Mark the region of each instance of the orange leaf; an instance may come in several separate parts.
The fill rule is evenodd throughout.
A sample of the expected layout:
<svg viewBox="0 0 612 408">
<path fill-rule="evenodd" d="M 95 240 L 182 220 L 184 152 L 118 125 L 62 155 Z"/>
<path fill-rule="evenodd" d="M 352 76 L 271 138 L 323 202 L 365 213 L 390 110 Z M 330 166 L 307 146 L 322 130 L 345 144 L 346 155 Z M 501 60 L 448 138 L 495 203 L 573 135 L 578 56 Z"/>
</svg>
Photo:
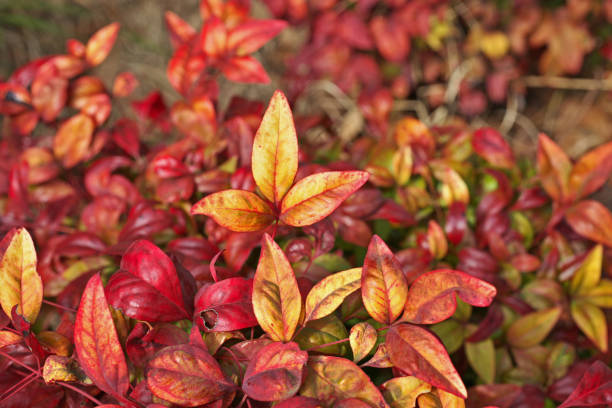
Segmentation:
<svg viewBox="0 0 612 408">
<path fill-rule="evenodd" d="M 408 293 L 404 314 L 402 320 L 417 324 L 430 324 L 437 323 L 446 319 L 454 313 L 457 305 L 455 295 L 459 296 L 462 300 L 474 306 L 483 307 L 487 306 L 491 303 L 497 292 L 493 285 L 467 274 L 459 271 L 443 269 L 428 272 L 422 275 L 413 282 Z"/>
<path fill-rule="evenodd" d="M 189 41 L 195 37 L 196 33 L 195 29 L 182 19 L 176 14 L 170 11 L 166 11 L 164 17 L 167 28 L 170 34 L 170 39 L 173 47 L 176 48 L 185 43 Z"/>
<path fill-rule="evenodd" d="M 554 201 L 562 201 L 568 198 L 568 185 L 570 174 L 572 170 L 572 163 L 565 153 L 557 144 L 544 134 L 540 134 L 539 139 L 537 157 L 537 162 L 538 172 L 542 186 Z"/>
<path fill-rule="evenodd" d="M 351 328 L 349 338 L 350 345 L 353 352 L 353 361 L 357 362 L 365 358 L 375 345 L 378 337 L 377 331 L 373 326 L 366 322 L 360 322 Z"/>
<path fill-rule="evenodd" d="M 370 242 L 363 266 L 361 285 L 363 303 L 370 316 L 382 324 L 392 324 L 403 311 L 408 292 L 408 285 L 403 273 L 399 262 L 381 238 L 374 234 Z"/>
<path fill-rule="evenodd" d="M 582 156 L 574 165 L 569 178 L 569 191 L 577 199 L 584 198 L 599 189 L 608 179 L 612 170 L 612 141 L 596 148 Z"/>
<path fill-rule="evenodd" d="M 266 232 L 263 237 L 261 254 L 254 278 L 252 299 L 254 313 L 262 329 L 275 341 L 291 341 L 299 320 L 302 306 L 301 297 L 295 276 L 290 264 L 282 250 Z"/>
<path fill-rule="evenodd" d="M 455 369 L 444 347 L 436 337 L 428 331 L 418 326 L 407 324 L 401 324 L 392 327 L 387 333 L 386 342 L 390 360 L 397 368 L 430 384 L 465 399 L 467 395 L 466 389 L 459 375 Z"/>
<path fill-rule="evenodd" d="M 281 204 L 281 220 L 289 225 L 299 227 L 311 225 L 328 216 L 349 196 L 363 185 L 368 179 L 368 173 L 361 171 L 340 171 L 336 172 L 323 172 L 308 176 L 298 182 L 288 191 Z"/>
<path fill-rule="evenodd" d="M 388 407 L 377 387 L 371 382 L 370 377 L 352 362 L 344 358 L 325 356 L 312 356 L 308 359 L 306 375 L 300 392 L 302 396 L 315 398 L 322 402 L 324 406 L 330 407 L 345 399 L 352 398 L 357 398 L 366 402 L 373 407 Z"/>
<path fill-rule="evenodd" d="M 258 60 L 251 56 L 244 56 L 242 57 L 238 57 L 230 58 L 222 64 L 220 68 L 223 74 L 231 81 L 243 83 L 261 83 L 266 84 L 271 81 L 264 68 Z"/>
<path fill-rule="evenodd" d="M 259 401 L 276 401 L 286 399 L 295 395 L 301 386 L 303 369 L 308 359 L 308 353 L 300 350 L 299 346 L 293 342 L 285 344 L 277 342 L 266 345 L 260 349 L 250 362 L 244 376 L 242 388 L 249 397 Z"/>
<path fill-rule="evenodd" d="M 12 308 L 17 305 L 17 313 L 22 316 L 30 323 L 34 323 L 40 310 L 43 296 L 43 286 L 41 278 L 37 271 L 37 256 L 32 238 L 24 227 L 10 230 L 0 243 L 0 304 L 7 316 L 11 316 Z"/>
<path fill-rule="evenodd" d="M 82 295 L 76 318 L 74 332 L 74 344 L 79 363 L 87 375 L 99 389 L 111 395 L 121 397 L 129 390 L 129 381 L 127 365 L 105 295 L 100 275 L 96 274 L 90 278 Z"/>
<path fill-rule="evenodd" d="M 7 346 L 19 343 L 25 339 L 20 335 L 11 331 L 5 330 L 1 330 L 0 333 L 0 349 Z"/>
<path fill-rule="evenodd" d="M 90 145 L 95 127 L 95 124 L 92 118 L 82 113 L 79 113 L 62 123 L 55 136 L 53 143 L 53 149 L 55 157 L 62 161 L 64 167 L 68 168 L 73 167 L 88 156 L 88 149 Z"/>
<path fill-rule="evenodd" d="M 120 23 L 112 23 L 102 28 L 95 33 L 92 36 L 87 43 L 85 59 L 90 66 L 95 66 L 100 64 L 108 55 L 113 47 L 117 37 L 120 26 Z"/>
<path fill-rule="evenodd" d="M 361 287 L 361 268 L 354 268 L 348 270 L 336 273 L 325 278 L 318 282 L 310 291 L 307 296 L 305 303 L 305 312 L 304 323 L 316 319 L 324 317 L 330 314 L 340 306 L 346 297 L 357 290 Z"/>
<path fill-rule="evenodd" d="M 184 344 L 164 348 L 157 353 L 147 366 L 146 376 L 147 386 L 155 396 L 182 406 L 197 406 L 220 400 L 226 393 L 234 388 L 234 384 L 226 380 L 222 371 L 217 362 L 208 352 L 201 348 Z"/>
<path fill-rule="evenodd" d="M 287 100 L 282 92 L 276 91 L 272 98 L 254 138 L 252 156 L 252 170 L 254 179 L 262 194 L 270 201 L 278 205 L 293 183 L 298 167 L 298 148 L 297 137 L 292 114 Z"/>
<path fill-rule="evenodd" d="M 265 228 L 271 224 L 274 220 L 274 214 L 269 205 L 258 196 L 252 192 L 240 190 L 225 190 L 207 196 L 194 205 L 191 210 L 191 214 L 203 214 L 211 217 L 219 224 L 233 231 L 241 232 L 250 231 L 257 231 Z"/>
<path fill-rule="evenodd" d="M 521 317 L 510 326 L 507 332 L 507 339 L 509 344 L 514 347 L 521 348 L 528 348 L 537 345 L 544 340 L 557 323 L 561 314 L 561 307 L 552 308 L 530 313 Z"/>
<path fill-rule="evenodd" d="M 606 353 L 608 349 L 608 338 L 607 323 L 605 315 L 601 309 L 587 301 L 573 301 L 571 304 L 570 310 L 572 318 L 581 331 L 592 341 L 601 352 Z"/>
<path fill-rule="evenodd" d="M 599 202 L 591 200 L 584 200 L 573 206 L 566 212 L 565 217 L 567 222 L 572 228 L 576 232 L 584 237 L 603 244 L 612 248 L 612 215 L 608 209 Z"/>
<path fill-rule="evenodd" d="M 202 50 L 208 57 L 219 57 L 226 53 L 227 45 L 227 32 L 224 24 L 218 17 L 212 17 L 211 19 L 207 20 L 202 28 Z"/>
</svg>

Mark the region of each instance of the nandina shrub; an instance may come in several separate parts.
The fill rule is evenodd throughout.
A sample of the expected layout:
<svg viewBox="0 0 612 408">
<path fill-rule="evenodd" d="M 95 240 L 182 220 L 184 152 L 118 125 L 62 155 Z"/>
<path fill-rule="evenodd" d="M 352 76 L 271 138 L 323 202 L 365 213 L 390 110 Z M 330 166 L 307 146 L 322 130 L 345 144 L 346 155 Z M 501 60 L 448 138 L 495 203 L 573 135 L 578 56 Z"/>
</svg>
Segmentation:
<svg viewBox="0 0 612 408">
<path fill-rule="evenodd" d="M 500 133 L 492 128 L 471 129 L 461 122 L 432 128 L 409 116 L 393 122 L 374 105 L 361 103 L 362 113 L 373 118 L 368 128 L 349 141 L 340 137 L 324 150 L 302 136 L 320 120 L 293 116 L 290 102 L 280 90 L 274 93 L 266 110 L 260 102 L 236 98 L 221 110 L 219 77 L 240 82 L 267 82 L 268 75 L 252 54 L 287 26 L 282 20 L 251 20 L 246 2 L 201 2 L 202 30 L 197 31 L 172 12 L 165 15 L 175 52 L 168 66 L 168 79 L 182 98 L 168 109 L 159 91 L 131 104 L 137 118 L 121 117 L 112 109 L 138 85 L 130 73 L 117 75 L 111 90 L 86 70 L 101 63 L 111 50 L 120 27 L 114 23 L 96 32 L 86 44 L 70 39 L 67 54 L 37 59 L 15 72 L 1 87 L 2 133 L 0 179 L 0 307 L 1 406 L 77 406 L 428 407 L 481 407 L 604 406 L 610 399 L 608 307 L 612 307 L 612 282 L 609 278 L 612 214 L 600 203 L 588 198 L 606 182 L 612 169 L 612 144 L 601 146 L 572 162 L 550 138 L 540 134 L 536 163 L 518 159 Z M 378 30 L 395 28 L 371 22 L 379 42 Z M 391 11 L 402 2 L 389 2 Z"/>
</svg>

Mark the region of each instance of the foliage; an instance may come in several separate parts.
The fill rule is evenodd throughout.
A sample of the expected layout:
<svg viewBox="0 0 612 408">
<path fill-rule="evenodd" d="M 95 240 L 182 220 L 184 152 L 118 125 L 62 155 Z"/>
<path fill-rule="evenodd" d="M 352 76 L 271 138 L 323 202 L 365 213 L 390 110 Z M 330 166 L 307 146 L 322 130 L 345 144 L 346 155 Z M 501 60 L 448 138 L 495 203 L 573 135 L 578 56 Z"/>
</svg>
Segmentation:
<svg viewBox="0 0 612 408">
<path fill-rule="evenodd" d="M 200 6 L 203 25 L 199 32 L 172 12 L 165 15 L 175 53 L 168 64 L 167 77 L 181 98 L 168 109 L 160 92 L 130 103 L 135 117 L 127 117 L 121 108 L 139 82 L 131 73 L 118 74 L 110 90 L 88 70 L 104 62 L 119 35 L 118 23 L 101 28 L 85 43 L 69 40 L 66 54 L 40 58 L 25 65 L 0 85 L 0 112 L 4 116 L 0 146 L 0 338 L 0 400 L 3 406 L 210 407 L 482 407 L 599 406 L 611 401 L 608 308 L 612 307 L 611 255 L 612 213 L 589 196 L 603 186 L 612 171 L 612 143 L 597 148 L 573 162 L 547 135 L 540 135 L 536 163 L 518 159 L 503 136 L 494 128 L 471 129 L 460 121 L 433 128 L 411 117 L 390 121 L 387 100 L 391 98 L 376 64 L 386 59 L 404 68 L 411 47 L 403 21 L 415 13 L 431 15 L 432 27 L 412 27 L 408 37 L 421 38 L 434 52 L 444 36 L 439 16 L 446 2 L 363 1 L 337 13 L 334 1 L 313 1 L 313 38 L 296 58 L 311 63 L 317 75 L 329 75 L 346 90 L 360 81 L 373 81 L 358 98 L 369 129 L 321 148 L 301 138 L 323 119 L 293 115 L 291 105 L 300 92 L 295 88 L 274 93 L 265 112 L 263 104 L 235 96 L 226 106 L 220 102 L 223 82 L 266 83 L 270 77 L 252 54 L 288 26 L 283 20 L 252 20 L 247 2 L 203 0 Z M 275 12 L 295 20 L 306 18 L 306 2 L 268 2 Z M 499 34 L 482 34 L 488 39 L 479 46 L 488 59 L 502 58 Z M 552 37 L 540 34 L 551 41 L 539 64 L 556 57 Z M 545 22 L 564 13 L 546 13 L 537 31 L 559 27 Z M 379 52 L 383 59 L 371 65 L 366 54 L 346 48 Z M 285 79 L 297 87 L 306 85 L 290 68 Z M 346 33 L 369 26 L 368 36 L 351 36 Z M 345 52 L 347 65 L 329 62 Z M 394 93 L 402 86 L 392 77 Z"/>
</svg>

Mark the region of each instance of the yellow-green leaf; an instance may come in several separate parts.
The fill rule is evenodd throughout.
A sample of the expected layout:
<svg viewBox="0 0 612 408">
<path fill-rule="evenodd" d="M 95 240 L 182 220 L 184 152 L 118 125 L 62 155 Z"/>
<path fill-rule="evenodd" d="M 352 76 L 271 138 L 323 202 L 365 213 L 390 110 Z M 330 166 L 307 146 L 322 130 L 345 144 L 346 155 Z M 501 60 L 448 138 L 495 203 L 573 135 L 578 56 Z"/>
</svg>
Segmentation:
<svg viewBox="0 0 612 408">
<path fill-rule="evenodd" d="M 383 383 L 381 387 L 385 399 L 392 408 L 397 408 L 414 407 L 417 399 L 419 395 L 429 392 L 433 386 L 412 376 L 405 376 L 403 377 L 396 377 Z"/>
<path fill-rule="evenodd" d="M 11 316 L 11 312 L 14 306 L 17 305 L 17 313 L 23 316 L 28 322 L 33 323 L 36 319 L 41 308 L 43 293 L 43 286 L 41 278 L 37 271 L 37 257 L 33 241 L 28 232 L 23 228 L 18 228 L 10 231 L 0 243 L 0 303 L 7 316 Z"/>
<path fill-rule="evenodd" d="M 254 179 L 262 194 L 270 201 L 279 204 L 293 183 L 298 167 L 298 149 L 297 136 L 290 107 L 285 95 L 281 91 L 276 91 L 273 96 L 261 122 L 254 139 L 252 155 L 252 170 Z"/>
<path fill-rule="evenodd" d="M 596 286 L 599 282 L 601 275 L 603 252 L 603 246 L 598 243 L 588 254 L 580 266 L 576 271 L 570 283 L 570 293 L 575 294 L 579 294 L 589 290 Z"/>
<path fill-rule="evenodd" d="M 465 351 L 469 364 L 483 381 L 487 384 L 492 384 L 495 379 L 496 360 L 495 359 L 495 349 L 493 341 L 490 338 L 480 342 L 466 342 L 465 347 Z"/>
<path fill-rule="evenodd" d="M 508 330 L 507 335 L 508 342 L 511 346 L 519 348 L 527 348 L 537 345 L 544 340 L 556 324 L 561 314 L 561 307 L 551 308 L 527 314 L 512 323 Z"/>
<path fill-rule="evenodd" d="M 604 308 L 612 308 L 612 281 L 607 279 L 602 279 L 597 286 L 587 290 L 581 291 L 579 298 L 586 300 L 590 303 L 596 306 Z"/>
<path fill-rule="evenodd" d="M 251 192 L 240 190 L 225 190 L 207 196 L 194 205 L 191 210 L 191 214 L 203 214 L 211 217 L 219 224 L 233 231 L 241 232 L 252 231 L 257 231 L 265 228 L 271 224 L 274 220 L 274 213 L 268 204 L 258 196 Z"/>
<path fill-rule="evenodd" d="M 581 331 L 594 343 L 601 352 L 607 352 L 608 346 L 607 321 L 605 315 L 601 309 L 591 303 L 583 301 L 573 301 L 571 304 L 570 310 L 572 318 Z"/>
<path fill-rule="evenodd" d="M 252 299 L 254 313 L 259 324 L 272 340 L 286 342 L 291 340 L 299 320 L 302 306 L 301 297 L 295 276 L 290 264 L 282 250 L 266 232 L 263 238 L 260 258 L 254 278 Z"/>
<path fill-rule="evenodd" d="M 359 289 L 361 286 L 361 268 L 355 268 L 336 273 L 326 277 L 317 283 L 310 291 L 307 296 L 305 303 L 305 313 L 304 322 L 321 318 L 327 316 L 339 307 L 347 296 Z"/>
</svg>

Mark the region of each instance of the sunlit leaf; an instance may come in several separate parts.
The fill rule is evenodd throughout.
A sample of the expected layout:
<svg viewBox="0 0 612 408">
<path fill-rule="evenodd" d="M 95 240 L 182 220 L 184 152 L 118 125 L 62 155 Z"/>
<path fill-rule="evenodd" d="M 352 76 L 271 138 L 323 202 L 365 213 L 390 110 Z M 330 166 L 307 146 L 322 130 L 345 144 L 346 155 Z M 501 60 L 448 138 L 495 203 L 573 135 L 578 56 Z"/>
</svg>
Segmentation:
<svg viewBox="0 0 612 408">
<path fill-rule="evenodd" d="M 181 280 L 173 263 L 165 253 L 151 242 L 146 240 L 140 240 L 133 243 L 124 254 L 121 261 L 121 270 L 113 275 L 109 281 L 106 290 L 109 303 L 130 317 L 151 322 L 165 322 L 191 318 L 193 296 L 189 301 L 185 301 Z"/>
<path fill-rule="evenodd" d="M 211 217 L 219 224 L 231 230 L 239 232 L 252 231 L 257 231 L 265 228 L 271 224 L 274 220 L 274 214 L 269 205 L 258 196 L 251 192 L 240 190 L 225 190 L 207 196 L 194 205 L 191 210 L 191 214 L 203 214 Z"/>
<path fill-rule="evenodd" d="M 355 268 L 344 271 L 335 273 L 319 281 L 309 292 L 305 302 L 304 322 L 321 318 L 326 316 L 331 313 L 339 307 L 347 296 L 359 289 L 361 286 L 361 268 Z"/>
<path fill-rule="evenodd" d="M 82 381 L 86 378 L 84 372 L 79 368 L 77 363 L 73 359 L 66 357 L 54 355 L 50 355 L 45 361 L 43 368 L 43 378 L 47 384 L 59 381 L 66 381 L 71 382 Z"/>
<path fill-rule="evenodd" d="M 340 171 L 338 172 L 324 172 L 311 175 L 304 178 L 294 185 L 287 193 L 282 201 L 280 219 L 288 225 L 299 227 L 310 225 L 328 216 L 349 196 L 363 185 L 368 180 L 368 173 L 360 171 Z"/>
<path fill-rule="evenodd" d="M 417 398 L 421 394 L 426 393 L 431 391 L 432 386 L 428 383 L 424 382 L 413 376 L 405 376 L 401 377 L 397 377 L 387 381 L 381 385 L 382 393 L 389 405 L 393 408 L 415 407 Z"/>
<path fill-rule="evenodd" d="M 597 347 L 601 351 L 605 353 L 608 349 L 608 338 L 607 323 L 605 315 L 600 308 L 586 301 L 572 301 L 570 307 L 570 312 L 573 320 L 580 329 Z"/>
<path fill-rule="evenodd" d="M 474 306 L 483 307 L 487 306 L 491 303 L 497 292 L 494 286 L 484 281 L 459 271 L 445 269 L 441 269 L 428 272 L 422 275 L 413 282 L 408 293 L 404 314 L 401 320 L 419 324 L 430 324 L 439 322 L 448 318 L 454 313 L 457 305 L 455 295 L 465 302 Z"/>
<path fill-rule="evenodd" d="M 0 243 L 0 304 L 6 315 L 10 317 L 13 307 L 17 306 L 16 312 L 25 318 L 29 323 L 34 323 L 40 310 L 43 296 L 43 286 L 41 278 L 37 271 L 37 256 L 33 241 L 27 230 L 23 228 L 18 228 L 10 230 Z"/>
<path fill-rule="evenodd" d="M 600 282 L 603 254 L 603 247 L 600 245 L 596 245 L 589 253 L 575 273 L 570 283 L 570 293 L 581 293 L 593 288 Z"/>
<path fill-rule="evenodd" d="M 390 360 L 394 365 L 405 372 L 441 389 L 463 398 L 467 398 L 467 391 L 460 376 L 455 369 L 444 347 L 436 337 L 428 331 L 418 326 L 409 324 L 399 324 L 391 328 L 387 333 L 386 342 Z"/>
<path fill-rule="evenodd" d="M 370 316 L 379 322 L 386 324 L 392 324 L 403 311 L 408 291 L 408 286 L 399 262 L 381 238 L 375 235 L 371 239 L 363 266 L 361 287 L 363 303 Z"/>
<path fill-rule="evenodd" d="M 227 393 L 234 389 L 235 385 L 226 379 L 218 363 L 208 352 L 201 348 L 185 344 L 165 348 L 159 351 L 147 366 L 146 377 L 147 385 L 153 394 L 162 399 L 184 406 L 196 406 L 220 400 Z"/>
<path fill-rule="evenodd" d="M 275 342 L 260 349 L 250 362 L 244 376 L 242 388 L 250 398 L 261 401 L 274 401 L 283 400 L 296 394 L 302 384 L 302 371 L 308 359 L 308 353 L 300 350 L 297 344 L 292 342 L 286 344 Z"/>
<path fill-rule="evenodd" d="M 270 201 L 279 205 L 281 201 L 293 183 L 298 167 L 298 149 L 297 136 L 289 103 L 282 92 L 276 91 L 273 96 L 260 124 L 253 142 L 252 159 L 252 170 L 254 179 L 262 194 Z"/>
<path fill-rule="evenodd" d="M 349 338 L 350 345 L 353 352 L 353 361 L 357 362 L 366 357 L 375 345 L 378 337 L 376 329 L 373 326 L 366 322 L 359 322 L 351 328 Z"/>
<path fill-rule="evenodd" d="M 579 298 L 586 300 L 594 305 L 604 308 L 612 308 L 612 281 L 608 279 L 602 279 L 599 284 L 599 285 L 590 289 L 581 291 Z"/>
<path fill-rule="evenodd" d="M 123 395 L 129 390 L 129 381 L 128 370 L 125 358 L 105 296 L 100 275 L 96 274 L 91 277 L 83 293 L 77 314 L 74 329 L 74 340 L 76 353 L 81 367 L 98 388 L 112 395 Z"/>
<path fill-rule="evenodd" d="M 229 32 L 227 41 L 228 45 L 228 49 L 234 50 L 235 54 L 240 56 L 249 54 L 255 52 L 271 39 L 279 33 L 287 26 L 287 22 L 282 20 L 250 20 L 238 26 Z"/>
<path fill-rule="evenodd" d="M 290 341 L 296 329 L 301 312 L 302 305 L 301 296 L 293 270 L 283 251 L 268 234 L 264 234 L 260 258 L 254 278 L 253 289 L 253 307 L 256 318 L 263 330 L 275 341 Z"/>
<path fill-rule="evenodd" d="M 514 347 L 521 348 L 528 348 L 537 345 L 546 338 L 557 322 L 560 316 L 562 311 L 560 307 L 555 307 L 530 313 L 523 316 L 512 323 L 507 332 L 507 339 L 509 344 Z"/>
<path fill-rule="evenodd" d="M 343 358 L 327 356 L 309 356 L 306 374 L 299 395 L 315 398 L 322 402 L 325 407 L 333 407 L 338 402 L 348 398 L 357 398 L 368 403 L 372 407 L 388 407 L 380 392 L 367 375 L 356 365 L 352 362 Z"/>
<path fill-rule="evenodd" d="M 113 23 L 100 29 L 95 33 L 92 36 L 86 44 L 85 59 L 90 66 L 94 66 L 98 65 L 103 61 L 104 61 L 112 49 L 116 40 L 120 26 L 119 23 Z"/>
</svg>

